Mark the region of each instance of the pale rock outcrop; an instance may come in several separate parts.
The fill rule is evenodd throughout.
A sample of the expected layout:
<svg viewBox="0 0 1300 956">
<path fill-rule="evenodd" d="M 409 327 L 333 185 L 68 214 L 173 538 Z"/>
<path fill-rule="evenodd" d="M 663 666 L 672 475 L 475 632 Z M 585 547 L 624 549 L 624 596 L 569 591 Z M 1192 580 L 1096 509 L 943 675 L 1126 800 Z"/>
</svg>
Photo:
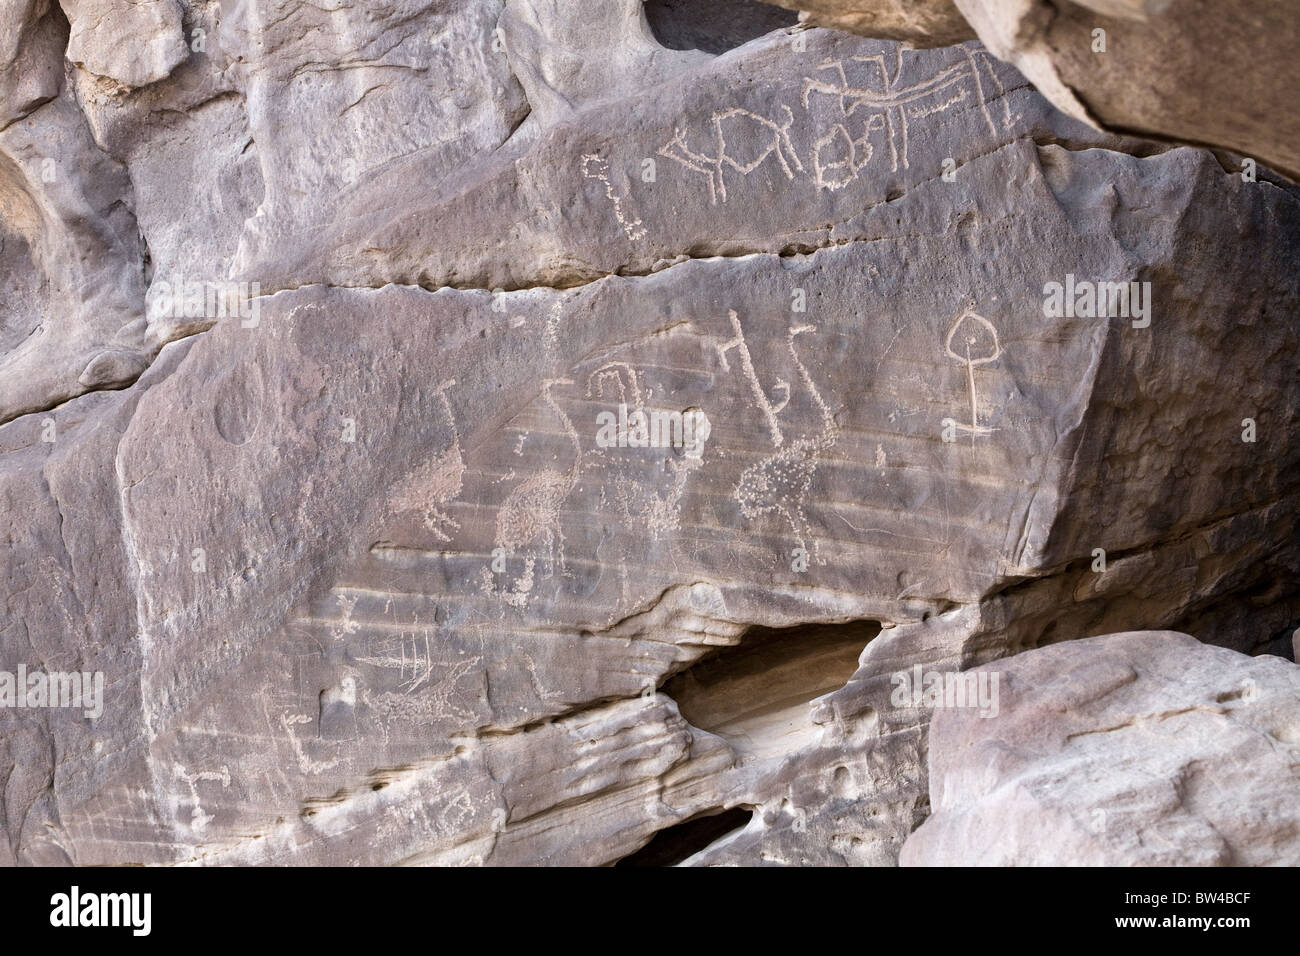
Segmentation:
<svg viewBox="0 0 1300 956">
<path fill-rule="evenodd" d="M 105 77 L 127 88 L 141 87 L 164 79 L 191 54 L 182 28 L 182 9 L 177 0 L 58 0 L 71 26 L 67 50 L 67 60 L 99 76 Z"/>
<path fill-rule="evenodd" d="M 0 130 L 56 96 L 62 84 L 63 72 L 62 52 L 66 46 L 68 27 L 53 0 L 8 0 L 0 6 L 0 78 Z"/>
<path fill-rule="evenodd" d="M 682 71 L 702 65 L 711 58 L 703 52 L 668 50 L 656 41 L 642 11 L 642 0 L 613 0 L 593 6 L 580 0 L 508 0 L 498 28 L 499 43 L 506 51 L 513 72 L 521 84 L 530 109 L 529 120 L 532 127 L 544 127 L 572 117 L 575 112 L 601 100 L 620 100 L 632 97 Z"/>
<path fill-rule="evenodd" d="M 47 408 L 90 389 L 121 386 L 135 380 L 153 357 L 145 342 L 143 250 L 137 224 L 126 203 L 131 188 L 128 170 L 98 149 L 74 100 L 66 91 L 0 131 L 0 212 L 3 216 L 3 271 L 13 284 L 0 305 L 5 352 L 0 358 L 0 421 Z"/>
<path fill-rule="evenodd" d="M 767 0 L 783 7 L 801 11 L 801 18 L 811 26 L 827 27 L 867 36 L 911 42 L 921 46 L 942 46 L 967 41 L 976 38 L 975 32 L 952 0 Z"/>
<path fill-rule="evenodd" d="M 1000 676 L 999 712 L 988 720 L 974 707 L 936 709 L 929 735 L 930 818 L 906 841 L 900 857 L 903 865 L 1295 866 L 1300 857 L 1300 666 L 1273 656 L 1251 658 L 1171 631 L 1114 634 L 1040 648 L 967 673 Z"/>
</svg>

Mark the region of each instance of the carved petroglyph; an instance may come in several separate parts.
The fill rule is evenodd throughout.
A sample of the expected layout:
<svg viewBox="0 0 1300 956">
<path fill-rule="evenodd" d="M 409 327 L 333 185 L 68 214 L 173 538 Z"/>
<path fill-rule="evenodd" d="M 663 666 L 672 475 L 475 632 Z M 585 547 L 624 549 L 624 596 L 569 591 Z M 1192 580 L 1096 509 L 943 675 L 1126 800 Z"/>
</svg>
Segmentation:
<svg viewBox="0 0 1300 956">
<path fill-rule="evenodd" d="M 582 157 L 581 166 L 584 177 L 597 180 L 603 184 L 605 194 L 612 204 L 615 217 L 627 238 L 631 241 L 635 241 L 647 235 L 641 219 L 633 214 L 629 200 L 617 194 L 609 176 L 609 165 L 606 159 L 598 155 L 589 154 Z"/>
<path fill-rule="evenodd" d="M 836 107 L 842 120 L 832 124 L 830 131 L 816 140 L 812 148 L 813 179 L 817 187 L 837 191 L 857 179 L 859 173 L 874 156 L 874 148 L 870 142 L 871 134 L 886 128 L 886 117 L 883 112 L 864 109 L 863 103 L 852 98 L 842 62 L 836 61 L 821 65 L 818 70 L 832 70 L 838 75 L 839 85 L 835 86 L 805 77 L 801 98 L 804 111 L 810 110 L 810 93 L 822 93 L 836 96 Z M 843 158 L 823 159 L 826 152 Z M 856 138 L 850 131 L 851 126 L 861 131 Z"/>
<path fill-rule="evenodd" d="M 668 459 L 666 466 L 673 476 L 665 495 L 647 488 L 644 484 L 621 479 L 616 482 L 615 493 L 625 519 L 635 522 L 649 532 L 652 538 L 659 539 L 679 529 L 681 517 L 681 503 L 691 473 L 701 467 L 702 459 L 685 457 L 681 459 Z"/>
<path fill-rule="evenodd" d="M 887 129 L 892 171 L 910 168 L 908 119 L 924 119 L 947 111 L 956 105 L 972 101 L 977 104 L 991 132 L 996 136 L 998 131 L 986 97 L 978 59 L 973 51 L 965 50 L 965 62 L 951 65 L 919 83 L 901 84 L 906 48 L 895 50 L 892 72 L 885 53 L 848 58 L 864 78 L 851 81 L 842 59 L 821 64 L 819 70 L 833 73 L 834 81 L 805 77 L 802 95 L 803 106 L 808 109 L 810 93 L 820 93 L 837 97 L 841 113 L 848 120 L 862 110 L 864 138 L 872 129 Z M 994 72 L 989 72 L 1000 93 L 1004 91 Z M 1010 127 L 1011 115 L 1006 112 L 1005 124 Z M 1004 111 L 1009 111 L 1009 105 L 1003 97 Z"/>
<path fill-rule="evenodd" d="M 437 818 L 442 832 L 449 833 L 458 831 L 474 814 L 475 808 L 468 792 L 462 789 L 455 792 L 439 812 Z"/>
<path fill-rule="evenodd" d="M 1002 83 L 995 65 L 997 61 L 985 50 L 963 46 L 971 72 L 971 78 L 985 119 L 991 129 L 996 135 L 996 125 L 993 120 L 992 111 L 985 88 L 985 81 L 996 90 L 996 99 L 1000 100 L 1002 109 L 1002 127 L 1006 130 L 1011 129 L 1015 123 L 1021 119 L 1021 114 L 1012 112 L 1006 89 Z M 985 70 L 981 72 L 981 63 Z"/>
<path fill-rule="evenodd" d="M 536 558 L 530 554 L 525 560 L 523 570 L 504 590 L 498 590 L 494 582 L 493 576 L 486 567 L 480 570 L 480 589 L 483 593 L 496 596 L 512 607 L 522 608 L 526 606 L 535 581 L 534 572 L 536 564 Z"/>
<path fill-rule="evenodd" d="M 800 380 L 820 413 L 823 425 L 818 433 L 783 444 L 778 431 L 772 438 L 776 452 L 767 458 L 750 466 L 743 471 L 733 493 L 743 515 L 748 518 L 774 514 L 781 516 L 789 527 L 797 546 L 806 551 L 811 528 L 804 511 L 807 496 L 821 458 L 837 441 L 838 431 L 832 412 L 798 354 L 794 339 L 800 334 L 815 331 L 815 326 L 799 325 L 788 329 L 787 345 Z M 825 563 L 819 554 L 818 542 L 814 539 L 811 554 L 818 563 Z M 750 387 L 758 385 L 755 374 Z M 758 386 L 757 393 L 762 396 L 762 389 Z"/>
<path fill-rule="evenodd" d="M 757 407 L 761 410 L 767 423 L 771 440 L 774 446 L 779 448 L 784 440 L 777 418 L 780 411 L 788 404 L 790 396 L 790 385 L 777 377 L 775 389 L 784 393 L 779 403 L 773 403 L 767 396 L 757 375 L 738 314 L 733 310 L 729 310 L 729 318 L 734 334 L 733 338 L 715 347 L 724 373 L 731 370 L 726 354 L 734 347 L 740 356 L 742 372 L 753 393 Z"/>
<path fill-rule="evenodd" d="M 793 111 L 783 103 L 779 106 L 785 115 L 785 122 L 780 124 L 743 108 L 734 108 L 715 112 L 710 119 L 714 152 L 712 156 L 692 150 L 687 143 L 687 131 L 678 127 L 672 139 L 658 150 L 659 154 L 673 160 L 688 169 L 706 175 L 711 203 L 727 202 L 727 190 L 724 167 L 728 167 L 744 176 L 748 176 L 770 156 L 774 156 L 787 179 L 794 179 L 795 171 L 804 172 L 804 167 L 789 137 L 789 131 L 794 121 Z M 728 154 L 727 131 L 737 123 L 757 124 L 769 138 L 761 143 L 757 155 L 745 162 Z"/>
<path fill-rule="evenodd" d="M 551 306 L 544 323 L 546 351 L 552 352 L 557 348 L 559 339 L 559 329 L 564 317 L 564 299 L 557 299 Z"/>
<path fill-rule="evenodd" d="M 626 362 L 612 361 L 601 366 L 588 375 L 585 394 L 587 398 L 606 398 L 605 387 L 606 383 L 612 382 L 617 391 L 618 403 L 627 405 L 632 409 L 643 410 L 644 402 L 636 370 Z M 625 384 L 624 375 L 628 378 Z"/>
<path fill-rule="evenodd" d="M 430 632 L 426 628 L 422 634 L 403 635 L 398 638 L 400 655 L 389 654 L 381 656 L 369 655 L 356 657 L 357 662 L 382 668 L 398 670 L 402 682 L 400 686 L 404 692 L 409 693 L 428 681 L 434 667 Z"/>
<path fill-rule="evenodd" d="M 379 719 L 384 722 L 418 719 L 426 721 L 469 721 L 475 719 L 474 713 L 456 703 L 466 698 L 458 684 L 467 677 L 474 677 L 481 672 L 482 656 L 474 656 L 448 662 L 435 659 L 433 637 L 430 629 L 425 628 L 422 634 L 407 634 L 395 639 L 398 646 L 393 646 L 393 638 L 378 642 L 376 649 L 379 653 L 356 658 L 358 663 L 398 671 L 400 683 L 398 692 L 371 693 L 368 688 L 362 692 L 363 703 L 374 711 Z"/>
<path fill-rule="evenodd" d="M 197 784 L 202 781 L 219 782 L 224 790 L 230 786 L 231 776 L 228 766 L 223 765 L 219 771 L 201 771 L 190 774 L 184 766 L 176 765 L 173 769 L 174 776 L 186 784 L 190 792 L 191 813 L 190 828 L 196 833 L 202 833 L 213 818 L 203 810 Z"/>
<path fill-rule="evenodd" d="M 970 425 L 952 422 L 952 426 L 957 430 L 970 433 L 973 437 L 992 433 L 995 429 L 980 425 L 977 393 L 973 367 L 994 362 L 1002 353 L 997 330 L 990 321 L 979 314 L 972 308 L 967 308 L 958 315 L 949 328 L 944 341 L 944 350 L 948 357 L 966 366 L 970 406 Z"/>
<path fill-rule="evenodd" d="M 562 571 L 564 567 L 564 539 L 558 513 L 574 488 L 582 469 L 582 450 L 579 435 L 570 420 L 551 393 L 553 386 L 574 384 L 570 379 L 547 379 L 543 383 L 541 396 L 561 424 L 573 447 L 573 459 L 567 472 L 546 469 L 529 476 L 510 492 L 497 514 L 495 545 L 510 555 L 518 554 L 540 540 L 543 544 L 548 566 L 548 575 L 553 574 L 557 561 Z M 528 564 L 525 573 L 531 578 L 532 565 Z M 528 555 L 533 558 L 538 556 L 535 552 Z"/>
<path fill-rule="evenodd" d="M 703 444 L 708 438 L 709 422 L 697 408 L 687 411 L 698 416 L 693 437 L 700 443 L 686 452 L 682 460 L 670 456 L 663 464 L 673 474 L 665 495 L 656 490 L 659 481 L 646 481 L 643 476 L 634 477 L 618 476 L 613 481 L 613 498 L 625 520 L 647 530 L 654 539 L 674 531 L 679 526 L 681 501 L 684 495 L 689 475 L 701 465 Z M 626 408 L 629 419 L 636 415 L 649 417 L 638 371 L 626 361 L 612 361 L 604 364 L 589 374 L 586 383 L 586 396 L 614 401 Z M 643 459 L 625 459 L 640 473 L 646 466 Z"/>
<path fill-rule="evenodd" d="M 412 831 L 430 831 L 444 836 L 456 834 L 470 824 L 477 812 L 477 806 L 469 791 L 463 787 L 452 787 L 425 800 L 395 802 L 383 808 L 383 816 L 377 828 L 380 841 L 406 840 Z M 484 861 L 482 853 L 454 857 L 458 866 L 482 865 Z"/>
<path fill-rule="evenodd" d="M 393 497 L 393 506 L 396 511 L 416 511 L 421 512 L 424 526 L 440 541 L 449 542 L 451 537 L 442 529 L 460 530 L 459 523 L 439 509 L 453 501 L 461 494 L 466 466 L 460 444 L 460 438 L 447 394 L 448 389 L 456 384 L 454 379 L 441 383 L 435 390 L 443 409 L 444 415 L 452 436 L 451 445 L 432 460 L 415 470 L 396 490 Z"/>
<path fill-rule="evenodd" d="M 336 623 L 330 625 L 331 637 L 336 641 L 344 641 L 348 635 L 355 634 L 360 626 L 360 622 L 353 619 L 352 615 L 358 599 L 354 596 L 350 597 L 341 593 L 336 595 L 336 599 L 339 609 L 339 616 Z"/>
<path fill-rule="evenodd" d="M 280 716 L 280 723 L 288 738 L 301 772 L 307 775 L 317 775 L 338 765 L 339 761 L 337 758 L 325 761 L 315 760 L 306 753 L 303 743 L 298 736 L 294 728 L 298 725 L 313 723 L 313 718 L 306 714 L 290 714 L 286 712 Z"/>
<path fill-rule="evenodd" d="M 679 127 L 658 153 L 706 177 L 711 204 L 727 203 L 726 168 L 746 177 L 774 155 L 788 180 L 807 172 L 817 189 L 840 190 L 857 180 L 878 153 L 876 138 L 889 148 L 890 172 L 910 169 L 909 121 L 932 122 L 934 116 L 968 105 L 978 109 L 992 134 L 999 133 L 990 96 L 1001 100 L 1002 126 L 1009 129 L 1018 117 L 1011 113 L 1006 91 L 986 51 L 963 47 L 962 59 L 917 82 L 905 82 L 906 55 L 917 53 L 901 47 L 891 55 L 883 53 L 828 60 L 804 77 L 798 98 L 803 111 L 798 124 L 792 107 L 778 102 L 782 123 L 740 107 L 714 112 L 708 132 L 712 152 L 691 148 L 686 130 Z M 752 138 L 741 139 L 739 123 L 761 128 L 754 154 L 747 158 L 734 156 L 738 141 L 755 142 Z M 835 99 L 829 116 L 818 105 L 818 98 Z M 802 142 L 804 160 L 796 142 Z"/>
</svg>

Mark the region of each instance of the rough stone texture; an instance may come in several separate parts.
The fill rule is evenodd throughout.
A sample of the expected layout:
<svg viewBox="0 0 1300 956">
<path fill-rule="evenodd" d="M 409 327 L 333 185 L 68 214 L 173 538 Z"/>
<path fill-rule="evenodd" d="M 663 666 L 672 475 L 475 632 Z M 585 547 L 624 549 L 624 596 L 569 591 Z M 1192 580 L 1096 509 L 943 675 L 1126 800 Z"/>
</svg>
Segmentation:
<svg viewBox="0 0 1300 956">
<path fill-rule="evenodd" d="M 836 29 L 867 36 L 912 42 L 920 46 L 943 46 L 975 39 L 976 33 L 952 0 L 767 0 L 783 7 L 801 11 L 801 19 L 809 25 Z"/>
<path fill-rule="evenodd" d="M 1000 713 L 987 720 L 972 708 L 936 710 L 929 731 L 930 818 L 905 842 L 900 859 L 904 865 L 1296 866 L 1300 853 L 1300 666 L 1272 656 L 1252 658 L 1173 632 L 1138 632 L 1108 635 L 1035 650 L 975 670 L 1000 672 Z"/>
<path fill-rule="evenodd" d="M 1110 130 L 1220 148 L 1234 153 L 1233 162 L 1247 157 L 1296 179 L 1300 172 L 1300 118 L 1292 105 L 1300 83 L 1300 16 L 1290 0 L 1245 0 L 1228 8 L 1211 0 L 773 0 L 782 6 L 802 10 L 810 22 L 866 35 L 896 38 L 922 45 L 942 45 L 976 34 L 992 53 L 1015 65 L 1055 105 L 1071 115 Z M 1096 46 L 1098 29 L 1105 32 L 1103 51 Z"/>
<path fill-rule="evenodd" d="M 105 672 L 105 714 L 0 709 L 0 861 L 12 863 L 610 863 L 648 853 L 693 864 L 889 864 L 928 812 L 925 709 L 891 705 L 891 675 L 914 666 L 957 671 L 1040 645 L 1119 630 L 1172 627 L 1245 652 L 1282 648 L 1300 620 L 1300 535 L 1296 534 L 1300 194 L 1286 182 L 1244 182 L 1205 151 L 1110 136 L 1062 113 L 976 43 L 926 50 L 819 29 L 780 28 L 714 56 L 752 23 L 646 17 L 638 2 L 482 1 L 321 7 L 268 3 L 184 5 L 185 37 L 204 29 L 204 47 L 141 88 L 79 64 L 0 133 L 4 358 L 0 380 L 0 499 L 15 519 L 0 554 L 2 664 Z M 1045 316 L 1044 284 L 1068 277 L 1151 283 L 1152 319 Z M 257 283 L 254 317 L 156 314 L 147 306 L 171 278 Z M 702 414 L 699 446 L 603 448 L 597 415 L 635 411 Z M 676 828 L 735 811 L 749 819 L 703 842 Z M 52 7 L 14 50 L 38 50 L 37 28 L 68 30 Z"/>
<path fill-rule="evenodd" d="M 98 76 L 110 79 L 127 88 L 140 87 L 162 80 L 191 53 L 182 30 L 181 9 L 176 0 L 59 0 L 71 27 L 66 54 L 68 61 Z"/>
<path fill-rule="evenodd" d="M 1293 4 L 1256 0 L 1236 4 L 1228 11 L 1210 0 L 1171 0 L 1166 4 L 1148 4 L 1145 16 L 1120 17 L 1108 14 L 1113 4 L 1048 3 L 1042 0 L 956 0 L 990 50 L 1017 65 L 1059 108 L 1114 129 L 1227 148 L 1295 178 L 1300 175 L 1300 119 L 1293 108 L 1294 90 L 1300 82 L 1300 19 Z M 1105 52 L 1093 52 L 1094 30 L 1106 30 Z"/>
</svg>

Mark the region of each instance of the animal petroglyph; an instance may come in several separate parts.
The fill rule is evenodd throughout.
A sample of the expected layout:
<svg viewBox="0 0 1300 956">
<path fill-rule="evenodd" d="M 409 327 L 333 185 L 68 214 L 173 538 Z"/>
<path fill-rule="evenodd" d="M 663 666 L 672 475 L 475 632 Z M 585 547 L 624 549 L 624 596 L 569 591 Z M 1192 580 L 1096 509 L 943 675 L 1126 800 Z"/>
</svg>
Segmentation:
<svg viewBox="0 0 1300 956">
<path fill-rule="evenodd" d="M 813 325 L 799 325 L 788 330 L 787 345 L 800 380 L 820 412 L 822 423 L 820 432 L 784 444 L 774 436 L 773 443 L 778 450 L 769 457 L 746 468 L 742 473 L 733 493 L 743 515 L 749 519 L 772 514 L 780 515 L 788 525 L 797 545 L 806 551 L 811 529 L 804 511 L 807 496 L 821 458 L 837 442 L 838 430 L 831 411 L 797 352 L 794 339 L 801 333 L 816 331 Z M 812 556 L 820 563 L 824 563 L 813 540 Z M 756 374 L 751 384 L 758 383 Z"/>
<path fill-rule="evenodd" d="M 745 339 L 742 325 L 737 313 L 729 309 L 729 318 L 734 334 L 733 338 L 716 347 L 723 372 L 731 371 L 726 353 L 735 348 L 740 356 L 742 371 L 754 395 L 757 406 L 764 414 L 774 446 L 781 447 L 784 439 L 776 416 L 788 403 L 790 396 L 790 385 L 778 377 L 775 388 L 784 393 L 780 403 L 774 403 L 769 399 L 760 382 Z"/>
<path fill-rule="evenodd" d="M 551 393 L 553 386 L 574 384 L 570 379 L 548 379 L 543 382 L 542 397 L 561 424 L 573 447 L 573 459 L 567 472 L 546 469 L 529 476 L 511 491 L 497 514 L 495 545 L 510 554 L 515 554 L 541 540 L 548 559 L 548 572 L 553 573 L 557 558 L 560 568 L 564 567 L 564 541 L 559 516 L 560 510 L 576 485 L 582 466 L 582 450 L 578 433 Z"/>
<path fill-rule="evenodd" d="M 220 771 L 200 771 L 192 774 L 187 772 L 185 767 L 177 765 L 173 769 L 174 776 L 186 783 L 190 792 L 190 802 L 192 806 L 190 826 L 195 833 L 202 833 L 213 818 L 203 810 L 197 784 L 202 781 L 221 783 L 222 789 L 230 787 L 231 776 L 228 766 L 223 765 Z"/>
<path fill-rule="evenodd" d="M 304 775 L 316 775 L 337 766 L 339 762 L 337 758 L 325 761 L 319 761 L 314 759 L 307 753 L 301 740 L 294 729 L 296 725 L 313 723 L 313 718 L 306 714 L 295 714 L 283 713 L 280 719 L 281 726 L 287 735 L 300 770 Z"/>
<path fill-rule="evenodd" d="M 616 478 L 614 484 L 614 498 L 626 520 L 639 523 L 656 539 L 677 529 L 680 521 L 680 508 L 690 474 L 701 466 L 703 445 L 707 440 L 711 426 L 701 410 L 691 409 L 686 414 L 698 415 L 695 436 L 699 442 L 698 447 L 688 450 L 683 459 L 669 458 L 664 465 L 673 475 L 667 491 L 663 496 L 654 488 L 657 483 L 625 477 Z M 636 368 L 625 362 L 617 361 L 605 363 L 587 376 L 586 397 L 617 399 L 619 404 L 628 407 L 629 416 L 635 413 L 646 415 L 645 400 Z M 644 468 L 644 462 L 632 459 L 633 467 Z"/>
<path fill-rule="evenodd" d="M 917 82 L 905 82 L 906 54 L 917 52 L 900 48 L 891 55 L 883 53 L 828 60 L 816 67 L 812 76 L 804 76 L 799 98 L 803 113 L 797 126 L 795 110 L 785 104 L 777 104 L 785 119 L 780 123 L 741 107 L 714 112 L 707 133 L 711 147 L 692 149 L 686 129 L 677 127 L 672 138 L 657 151 L 685 168 L 706 176 L 711 205 L 728 202 L 727 169 L 746 177 L 773 156 L 788 180 L 807 172 L 817 189 L 840 190 L 857 180 L 878 153 L 878 146 L 888 146 L 891 173 L 910 168 L 909 121 L 931 122 L 934 116 L 968 105 L 979 110 L 991 133 L 999 135 L 991 97 L 1001 99 L 1003 128 L 1010 128 L 1014 120 L 1004 87 L 986 51 L 962 47 L 962 59 Z M 830 116 L 818 107 L 818 99 L 834 98 Z M 743 156 L 737 154 L 747 146 L 751 152 Z M 804 161 L 795 140 L 802 142 Z"/>
<path fill-rule="evenodd" d="M 435 659 L 433 638 L 428 628 L 421 634 L 404 635 L 397 639 L 400 646 L 392 649 L 391 640 L 383 642 L 376 648 L 381 653 L 355 658 L 360 663 L 399 672 L 399 692 L 363 693 L 363 701 L 383 721 L 416 719 L 465 721 L 474 719 L 474 714 L 456 702 L 465 698 L 457 683 L 480 672 L 481 655 L 445 662 Z"/>
<path fill-rule="evenodd" d="M 606 159 L 598 155 L 587 154 L 582 157 L 581 168 L 585 178 L 596 179 L 604 185 L 605 194 L 612 204 L 616 220 L 629 240 L 636 241 L 646 235 L 646 230 L 640 218 L 633 215 L 629 208 L 625 210 L 626 198 L 617 194 L 609 176 L 609 165 Z"/>
<path fill-rule="evenodd" d="M 459 523 L 439 509 L 453 501 L 461 494 L 466 466 L 460 445 L 460 438 L 446 390 L 456 384 L 454 379 L 441 383 L 435 390 L 443 409 L 452 437 L 452 444 L 436 457 L 415 470 L 399 487 L 394 496 L 394 508 L 398 511 L 418 511 L 422 513 L 424 526 L 440 541 L 449 542 L 451 537 L 442 529 L 459 530 Z"/>
<path fill-rule="evenodd" d="M 924 119 L 970 101 L 976 102 L 992 134 L 999 133 L 985 91 L 985 81 L 995 86 L 1003 100 L 1004 124 L 1008 129 L 1013 121 L 1002 85 L 995 70 L 989 69 L 987 79 L 981 72 L 979 51 L 964 49 L 965 61 L 948 67 L 921 81 L 905 85 L 901 83 L 905 53 L 913 52 L 901 47 L 895 51 L 892 72 L 885 53 L 849 57 L 850 64 L 860 64 L 865 79 L 851 81 L 842 60 L 827 61 L 817 69 L 832 73 L 832 80 L 805 77 L 801 101 L 808 110 L 810 94 L 817 93 L 838 97 L 838 109 L 845 120 L 842 136 L 850 145 L 859 144 L 874 130 L 887 129 L 891 158 L 891 171 L 910 168 L 908 119 Z M 850 135 L 847 123 L 856 116 L 862 125 L 863 135 L 856 140 Z M 825 167 L 846 169 L 855 179 L 857 170 L 847 161 Z M 858 170 L 869 159 L 868 155 L 857 164 Z M 830 136 L 839 135 L 834 129 Z"/>
<path fill-rule="evenodd" d="M 714 155 L 696 152 L 688 146 L 686 129 L 676 128 L 674 137 L 658 150 L 659 154 L 675 161 L 690 170 L 704 174 L 707 178 L 711 204 L 727 202 L 727 191 L 724 167 L 728 167 L 746 177 L 773 154 L 787 179 L 794 179 L 795 171 L 804 172 L 804 167 L 789 137 L 789 132 L 795 117 L 790 107 L 782 104 L 786 119 L 780 126 L 771 120 L 743 108 L 736 108 L 715 112 L 710 118 Z M 768 139 L 759 143 L 758 154 L 745 162 L 728 154 L 727 132 L 740 124 L 757 126 Z"/>
<path fill-rule="evenodd" d="M 978 400 L 974 374 L 975 366 L 993 363 L 1002 353 L 997 331 L 992 323 L 971 308 L 967 308 L 958 315 L 949 328 L 944 341 L 944 351 L 952 359 L 966 366 L 970 405 L 970 425 L 952 422 L 952 426 L 973 436 L 988 434 L 996 430 L 979 424 Z"/>
<path fill-rule="evenodd" d="M 833 123 L 829 131 L 814 142 L 812 149 L 813 176 L 817 187 L 838 190 L 857 179 L 859 173 L 874 156 L 874 148 L 870 141 L 873 132 L 885 129 L 887 122 L 884 111 L 865 109 L 863 102 L 854 99 L 850 93 L 842 62 L 837 61 L 821 65 L 818 69 L 835 71 L 840 83 L 835 86 L 806 77 L 801 97 L 804 110 L 810 110 L 810 94 L 817 92 L 836 96 L 840 122 Z M 825 152 L 842 158 L 822 159 Z M 856 138 L 850 130 L 852 126 L 861 132 Z"/>
</svg>

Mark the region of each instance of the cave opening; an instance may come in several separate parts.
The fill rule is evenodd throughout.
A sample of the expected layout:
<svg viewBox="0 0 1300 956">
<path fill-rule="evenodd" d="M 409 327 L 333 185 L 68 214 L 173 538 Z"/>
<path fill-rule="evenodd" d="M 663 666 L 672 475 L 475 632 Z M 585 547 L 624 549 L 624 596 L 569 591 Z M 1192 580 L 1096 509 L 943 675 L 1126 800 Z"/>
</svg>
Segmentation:
<svg viewBox="0 0 1300 956">
<path fill-rule="evenodd" d="M 655 39 L 664 47 L 675 50 L 698 50 L 714 54 L 720 54 L 773 31 L 794 25 L 798 20 L 798 12 L 752 0 L 647 0 L 644 5 L 645 13 Z"/>
<path fill-rule="evenodd" d="M 666 682 L 661 689 L 677 703 L 680 713 L 691 725 L 727 739 L 742 759 L 771 757 L 799 748 L 812 739 L 820 729 L 812 723 L 810 703 L 844 686 L 857 670 L 859 656 L 881 629 L 878 621 L 857 620 L 833 624 L 809 624 L 784 628 L 750 627 L 738 645 L 717 650 Z"/>
<path fill-rule="evenodd" d="M 677 865 L 731 833 L 744 828 L 753 817 L 753 810 L 744 806 L 696 816 L 688 820 L 661 830 L 641 849 L 617 861 L 615 867 L 656 867 Z"/>
</svg>

